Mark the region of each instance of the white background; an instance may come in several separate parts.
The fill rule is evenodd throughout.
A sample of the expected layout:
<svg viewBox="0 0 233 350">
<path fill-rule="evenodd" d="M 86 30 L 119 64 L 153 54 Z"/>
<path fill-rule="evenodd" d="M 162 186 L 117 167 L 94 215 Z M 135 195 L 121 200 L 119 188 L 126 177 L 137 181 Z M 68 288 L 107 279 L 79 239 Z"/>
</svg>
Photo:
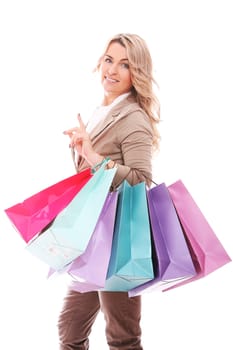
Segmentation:
<svg viewBox="0 0 233 350">
<path fill-rule="evenodd" d="M 156 181 L 170 183 L 181 178 L 191 192 L 229 254 L 233 257 L 232 238 L 232 177 L 232 118 L 233 114 L 232 99 L 233 62 L 232 43 L 233 24 L 230 0 L 127 1 L 30 0 L 6 0 L 0 2 L 0 110 L 0 154 L 1 168 L 0 201 L 0 269 L 1 273 L 0 304 L 0 348 L 6 350 L 20 349 L 53 350 L 58 349 L 56 322 L 66 289 L 66 279 L 46 280 L 47 267 L 24 250 L 24 244 L 7 219 L 3 210 L 44 188 L 74 173 L 66 138 L 61 131 L 76 125 L 76 112 L 80 112 L 85 120 L 101 96 L 96 90 L 97 84 L 91 72 L 108 38 L 117 32 L 133 32 L 142 36 L 149 44 L 154 62 L 156 77 L 160 85 L 161 117 L 160 131 L 162 136 L 161 150 L 154 162 L 154 177 Z M 166 293 L 150 293 L 143 296 L 143 341 L 145 350 L 196 349 L 233 350 L 232 329 L 233 296 L 232 277 L 233 268 L 231 262 L 204 279 Z M 103 316 L 100 314 L 93 329 L 91 340 L 91 350 L 106 350 Z"/>
</svg>

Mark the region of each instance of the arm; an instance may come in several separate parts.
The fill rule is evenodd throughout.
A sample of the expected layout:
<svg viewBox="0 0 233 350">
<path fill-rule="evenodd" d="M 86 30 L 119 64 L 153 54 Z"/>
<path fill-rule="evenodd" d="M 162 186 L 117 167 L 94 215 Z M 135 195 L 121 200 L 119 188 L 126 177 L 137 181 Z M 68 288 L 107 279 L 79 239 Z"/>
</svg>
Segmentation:
<svg viewBox="0 0 233 350">
<path fill-rule="evenodd" d="M 130 184 L 135 184 L 144 180 L 150 187 L 150 180 L 152 177 L 152 151 L 153 131 L 148 118 L 142 111 L 137 111 L 128 115 L 117 123 L 117 128 L 118 142 L 120 146 L 122 154 L 123 164 L 118 164 L 118 168 L 117 173 L 114 179 L 114 184 L 120 183 L 125 177 Z"/>
</svg>

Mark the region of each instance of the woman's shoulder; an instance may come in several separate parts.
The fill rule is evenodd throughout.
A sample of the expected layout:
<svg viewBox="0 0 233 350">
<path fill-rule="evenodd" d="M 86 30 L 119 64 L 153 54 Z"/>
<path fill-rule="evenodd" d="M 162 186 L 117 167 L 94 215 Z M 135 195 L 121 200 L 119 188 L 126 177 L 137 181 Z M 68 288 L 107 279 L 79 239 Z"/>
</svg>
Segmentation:
<svg viewBox="0 0 233 350">
<path fill-rule="evenodd" d="M 115 131 L 119 136 L 119 134 L 124 138 L 126 133 L 127 134 L 137 132 L 145 132 L 148 134 L 153 135 L 153 129 L 150 120 L 149 116 L 146 113 L 139 105 L 136 101 L 135 102 L 127 103 L 123 104 L 121 109 L 118 110 L 119 113 L 115 115 L 115 121 L 114 125 L 115 127 Z"/>
<path fill-rule="evenodd" d="M 121 119 L 127 116 L 132 116 L 130 117 L 135 118 L 144 119 L 145 122 L 149 122 L 149 117 L 146 113 L 140 106 L 136 99 L 133 95 L 130 95 L 120 102 L 114 107 L 113 108 L 110 113 L 111 113 L 113 117 L 117 117 L 117 119 Z"/>
</svg>

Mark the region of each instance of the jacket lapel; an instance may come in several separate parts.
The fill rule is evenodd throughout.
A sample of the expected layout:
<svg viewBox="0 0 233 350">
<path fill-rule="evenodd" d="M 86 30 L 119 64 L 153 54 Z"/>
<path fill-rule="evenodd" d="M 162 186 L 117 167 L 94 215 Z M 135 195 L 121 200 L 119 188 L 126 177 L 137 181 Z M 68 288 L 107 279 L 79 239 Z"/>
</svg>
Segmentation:
<svg viewBox="0 0 233 350">
<path fill-rule="evenodd" d="M 105 130 L 110 127 L 115 120 L 120 114 L 120 112 L 118 113 L 114 113 L 114 112 L 112 109 L 107 115 L 100 123 L 96 125 L 92 131 L 91 130 L 90 135 L 92 142 L 100 134 Z"/>
<path fill-rule="evenodd" d="M 104 131 L 108 130 L 111 127 L 120 119 L 124 117 L 130 112 L 140 108 L 133 97 L 131 95 L 125 99 L 118 104 L 114 107 L 109 112 L 106 116 L 100 123 L 96 125 L 90 133 L 90 136 L 93 143 L 97 141 Z"/>
</svg>

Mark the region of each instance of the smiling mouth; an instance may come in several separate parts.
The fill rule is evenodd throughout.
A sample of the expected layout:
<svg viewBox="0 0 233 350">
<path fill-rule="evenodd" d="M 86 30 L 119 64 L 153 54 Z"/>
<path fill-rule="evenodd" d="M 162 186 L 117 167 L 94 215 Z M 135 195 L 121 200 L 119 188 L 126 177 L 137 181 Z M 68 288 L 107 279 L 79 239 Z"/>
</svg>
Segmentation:
<svg viewBox="0 0 233 350">
<path fill-rule="evenodd" d="M 107 80 L 109 82 L 113 83 L 120 82 L 118 80 L 110 78 L 106 76 L 105 75 L 105 80 Z"/>
</svg>

